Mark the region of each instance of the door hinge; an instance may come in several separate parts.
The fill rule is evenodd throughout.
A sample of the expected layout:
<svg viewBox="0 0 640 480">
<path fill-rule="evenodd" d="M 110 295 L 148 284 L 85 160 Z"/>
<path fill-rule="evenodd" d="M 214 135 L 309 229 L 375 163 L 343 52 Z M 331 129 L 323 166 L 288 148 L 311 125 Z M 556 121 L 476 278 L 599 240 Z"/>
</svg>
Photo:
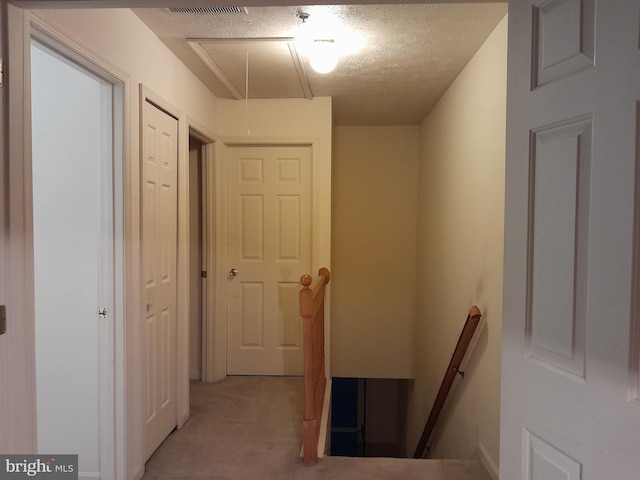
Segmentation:
<svg viewBox="0 0 640 480">
<path fill-rule="evenodd" d="M 201 271 L 201 278 L 207 278 L 207 271 Z"/>
<path fill-rule="evenodd" d="M 6 306 L 4 305 L 0 305 L 0 335 L 5 334 L 7 326 L 6 325 L 7 321 L 6 316 Z"/>
<path fill-rule="evenodd" d="M 3 65 L 3 59 L 4 58 L 0 57 L 0 87 L 4 86 L 3 85 L 4 70 Z"/>
<path fill-rule="evenodd" d="M 98 310 L 98 314 L 100 319 L 103 319 L 107 317 L 107 308 L 105 307 L 100 307 Z"/>
</svg>

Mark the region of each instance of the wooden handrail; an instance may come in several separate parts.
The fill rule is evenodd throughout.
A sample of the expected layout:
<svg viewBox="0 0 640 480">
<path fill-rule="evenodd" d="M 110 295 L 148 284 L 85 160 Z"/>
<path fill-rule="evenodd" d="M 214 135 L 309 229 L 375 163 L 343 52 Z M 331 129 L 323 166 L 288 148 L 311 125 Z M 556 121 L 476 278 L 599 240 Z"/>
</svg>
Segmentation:
<svg viewBox="0 0 640 480">
<path fill-rule="evenodd" d="M 470 310 L 464 326 L 437 395 L 420 439 L 413 456 L 414 459 L 422 458 L 428 442 L 445 402 L 457 374 L 464 378 L 464 372 L 460 372 L 460 368 L 476 330 L 481 319 L 481 313 L 477 306 L 473 305 Z"/>
<path fill-rule="evenodd" d="M 325 288 L 330 279 L 329 269 L 321 268 L 315 281 L 310 275 L 305 274 L 299 279 L 302 286 L 299 296 L 300 308 L 300 314 L 303 320 L 304 377 L 304 408 L 303 431 L 303 464 L 308 465 L 316 464 L 318 460 L 317 452 L 320 429 L 320 419 L 322 415 L 325 386 L 326 382 L 324 356 L 324 310 Z"/>
</svg>

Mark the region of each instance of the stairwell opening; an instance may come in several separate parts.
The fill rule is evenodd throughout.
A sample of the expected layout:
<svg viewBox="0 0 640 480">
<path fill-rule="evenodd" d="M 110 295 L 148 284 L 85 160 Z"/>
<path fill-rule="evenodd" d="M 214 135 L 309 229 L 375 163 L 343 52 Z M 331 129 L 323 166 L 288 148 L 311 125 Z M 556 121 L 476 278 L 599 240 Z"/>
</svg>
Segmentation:
<svg viewBox="0 0 640 480">
<path fill-rule="evenodd" d="M 409 380 L 401 379 L 357 378 L 334 378 L 332 378 L 330 443 L 331 456 L 407 458 L 409 454 L 407 450 L 407 420 Z"/>
</svg>

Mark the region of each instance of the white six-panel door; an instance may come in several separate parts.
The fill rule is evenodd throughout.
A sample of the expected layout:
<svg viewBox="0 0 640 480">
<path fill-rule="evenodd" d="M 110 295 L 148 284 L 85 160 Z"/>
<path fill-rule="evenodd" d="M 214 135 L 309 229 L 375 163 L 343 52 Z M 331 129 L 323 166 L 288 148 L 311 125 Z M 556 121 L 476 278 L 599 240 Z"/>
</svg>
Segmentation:
<svg viewBox="0 0 640 480">
<path fill-rule="evenodd" d="M 176 315 L 177 292 L 176 287 L 177 249 L 177 151 L 178 125 L 177 120 L 146 101 L 144 105 L 143 158 L 143 198 L 142 219 L 143 271 L 145 302 L 145 318 L 143 331 L 144 345 L 145 459 L 149 457 L 177 424 L 176 389 Z"/>
<path fill-rule="evenodd" d="M 284 375 L 299 375 L 303 374 L 302 351 L 302 327 L 298 306 L 299 278 L 305 273 L 310 273 L 311 259 L 311 148 L 307 146 L 257 146 L 253 147 L 229 147 L 228 154 L 228 310 L 227 374 Z"/>
<path fill-rule="evenodd" d="M 508 137 L 506 175 L 505 266 L 500 477 L 506 480 L 627 480 L 638 477 L 640 470 L 640 404 L 638 386 L 640 342 L 636 310 L 639 284 L 632 277 L 640 273 L 637 251 L 634 264 L 634 220 L 638 199 L 637 169 L 640 108 L 639 0 L 517 0 L 509 2 Z"/>
</svg>

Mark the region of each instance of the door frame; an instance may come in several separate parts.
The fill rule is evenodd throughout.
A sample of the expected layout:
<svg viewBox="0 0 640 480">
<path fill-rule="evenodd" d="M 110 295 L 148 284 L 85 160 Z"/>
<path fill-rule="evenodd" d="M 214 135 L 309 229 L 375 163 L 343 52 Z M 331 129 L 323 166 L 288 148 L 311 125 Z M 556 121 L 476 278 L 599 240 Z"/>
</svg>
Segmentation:
<svg viewBox="0 0 640 480">
<path fill-rule="evenodd" d="M 215 283 L 217 287 L 213 293 L 214 327 L 212 332 L 213 336 L 214 354 L 210 365 L 211 381 L 225 378 L 227 373 L 227 325 L 228 321 L 227 308 L 227 234 L 228 230 L 227 211 L 227 190 L 228 150 L 231 147 L 275 146 L 307 146 L 311 148 L 311 209 L 312 215 L 311 260 L 312 276 L 323 266 L 320 249 L 325 235 L 319 227 L 320 221 L 319 209 L 322 203 L 318 197 L 322 189 L 320 180 L 318 154 L 320 139 L 300 137 L 253 137 L 249 140 L 245 137 L 224 137 L 215 146 L 215 168 L 209 170 L 215 170 L 211 185 L 215 185 L 215 198 L 208 196 L 209 223 L 215 226 L 215 235 L 210 239 L 209 250 L 214 251 L 220 260 L 215 266 Z M 325 370 L 328 375 L 330 371 L 330 322 L 325 322 Z M 330 319 L 327 305 L 326 317 Z"/>
<path fill-rule="evenodd" d="M 8 57 L 12 67 L 8 79 L 12 93 L 10 98 L 8 147 L 9 151 L 9 221 L 10 225 L 9 250 L 11 283 L 10 297 L 14 301 L 12 315 L 23 319 L 15 341 L 32 354 L 23 370 L 14 374 L 25 386 L 30 395 L 24 408 L 31 413 L 28 425 L 18 424 L 16 430 L 9 433 L 25 451 L 37 451 L 36 424 L 35 355 L 34 274 L 32 185 L 31 180 L 31 106 L 30 95 L 31 73 L 31 41 L 35 40 L 90 72 L 113 87 L 113 157 L 114 281 L 114 310 L 109 317 L 112 327 L 108 333 L 112 357 L 100 356 L 100 376 L 107 380 L 99 386 L 103 390 L 100 396 L 100 469 L 102 474 L 111 478 L 124 478 L 126 453 L 125 444 L 126 415 L 125 364 L 125 319 L 129 313 L 124 294 L 124 287 L 129 273 L 125 268 L 126 246 L 123 240 L 125 233 L 125 190 L 127 174 L 129 138 L 126 133 L 129 129 L 127 103 L 129 92 L 129 77 L 115 66 L 79 44 L 38 13 L 9 7 L 8 16 L 9 36 Z"/>
<path fill-rule="evenodd" d="M 201 382 L 212 382 L 218 380 L 215 374 L 217 345 L 215 336 L 216 292 L 217 285 L 215 272 L 219 255 L 215 248 L 214 240 L 218 230 L 215 221 L 217 217 L 215 211 L 217 187 L 216 183 L 217 177 L 215 166 L 216 152 L 216 146 L 219 142 L 218 136 L 210 130 L 188 115 L 186 115 L 187 133 L 187 141 L 189 136 L 194 137 L 202 143 L 202 156 L 201 185 L 203 185 L 202 197 L 204 212 L 202 219 L 202 228 L 206 241 L 202 246 L 205 251 L 205 270 L 209 273 L 206 284 L 202 290 L 202 323 Z M 186 146 L 188 159 L 188 140 Z M 187 207 L 189 196 L 187 191 Z"/>
</svg>

